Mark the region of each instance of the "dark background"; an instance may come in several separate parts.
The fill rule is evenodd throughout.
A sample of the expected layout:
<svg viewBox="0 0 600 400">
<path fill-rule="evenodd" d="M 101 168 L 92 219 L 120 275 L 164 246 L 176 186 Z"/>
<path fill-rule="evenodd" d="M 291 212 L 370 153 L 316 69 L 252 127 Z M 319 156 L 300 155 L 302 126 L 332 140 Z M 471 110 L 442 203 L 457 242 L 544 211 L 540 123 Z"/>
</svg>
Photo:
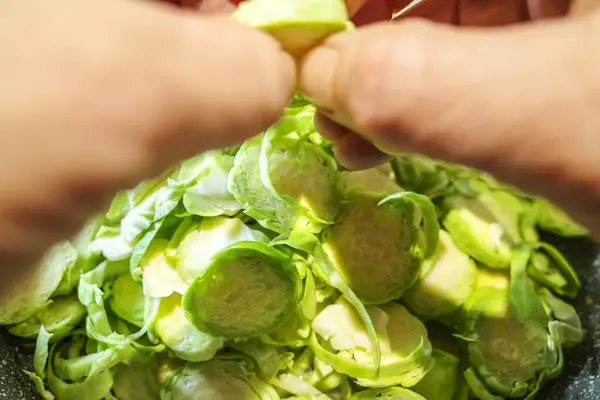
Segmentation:
<svg viewBox="0 0 600 400">
<path fill-rule="evenodd" d="M 600 247 L 588 241 L 582 240 L 570 240 L 558 239 L 554 237 L 543 237 L 548 241 L 554 244 L 564 252 L 577 270 L 581 278 L 583 289 L 575 303 L 587 332 L 584 343 L 566 352 L 565 357 L 565 369 L 562 375 L 547 386 L 536 398 L 540 400 L 600 400 L 600 374 L 599 370 L 600 360 Z M 32 383 L 22 372 L 21 368 L 30 366 L 30 355 L 33 349 L 22 345 L 18 338 L 10 336 L 5 330 L 0 330 L 0 400 L 35 400 L 39 399 Z"/>
</svg>

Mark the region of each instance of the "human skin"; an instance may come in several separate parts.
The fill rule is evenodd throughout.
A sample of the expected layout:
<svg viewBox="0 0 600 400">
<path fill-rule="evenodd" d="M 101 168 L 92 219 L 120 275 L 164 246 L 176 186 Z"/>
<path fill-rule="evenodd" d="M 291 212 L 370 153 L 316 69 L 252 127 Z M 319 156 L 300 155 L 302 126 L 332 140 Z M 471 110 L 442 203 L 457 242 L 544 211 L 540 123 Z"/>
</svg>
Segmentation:
<svg viewBox="0 0 600 400">
<path fill-rule="evenodd" d="M 596 1 L 571 3 L 546 1 L 529 2 L 529 9 L 522 8 L 525 2 L 513 0 L 463 0 L 458 2 L 427 0 L 413 11 L 419 18 L 404 18 L 396 23 L 375 23 L 391 13 L 391 2 L 375 2 L 355 5 L 355 18 L 368 25 L 352 32 L 332 36 L 305 57 L 300 67 L 300 87 L 321 110 L 316 122 L 320 132 L 334 142 L 337 159 L 350 169 L 363 169 L 385 161 L 391 154 L 418 153 L 479 168 L 530 193 L 548 197 L 590 230 L 596 238 L 600 237 L 600 91 L 600 16 Z"/>
<path fill-rule="evenodd" d="M 292 96 L 296 81 L 295 63 L 270 36 L 219 16 L 203 16 L 164 4 L 125 0 L 82 1 L 78 0 L 20 0 L 0 2 L 0 147 L 0 266 L 2 273 L 0 289 L 37 260 L 48 246 L 75 233 L 89 217 L 104 207 L 116 192 L 164 170 L 180 160 L 206 150 L 239 143 L 275 122 Z"/>
<path fill-rule="evenodd" d="M 412 0 L 345 0 L 358 30 L 333 36 L 307 56 L 299 68 L 301 89 L 321 108 L 316 122 L 320 132 L 335 143 L 334 150 L 339 161 L 350 169 L 364 169 L 389 160 L 393 154 L 414 152 L 479 168 L 530 193 L 547 196 L 600 238 L 600 140 L 600 26 L 596 0 L 426 0 L 393 23 L 388 22 L 392 13 L 406 7 Z M 187 6 L 205 12 L 231 13 L 237 0 L 183 0 Z"/>
<path fill-rule="evenodd" d="M 0 260 L 3 278 L 0 288 L 33 263 L 49 245 L 76 232 L 90 215 L 104 207 L 117 190 L 130 186 L 199 151 L 238 143 L 277 121 L 296 84 L 296 65 L 269 36 L 217 16 L 203 16 L 169 6 L 129 0 L 105 0 L 100 2 L 23 0 L 0 3 L 0 76 L 4 85 L 0 94 L 0 186 Z M 300 85 L 329 117 L 318 120 L 323 132 L 334 140 L 339 161 L 354 168 L 364 168 L 384 160 L 382 152 L 414 151 L 480 167 L 524 189 L 548 196 L 597 234 L 600 230 L 598 108 L 599 95 L 597 13 L 588 5 L 577 2 L 581 11 L 571 18 L 507 28 L 459 28 L 408 19 L 398 24 L 375 24 L 352 33 L 334 36 L 309 55 L 301 65 Z M 383 0 L 366 4 L 349 4 L 358 25 L 386 19 L 391 10 Z M 180 0 L 180 5 L 207 13 L 226 14 L 234 10 L 232 1 L 206 0 L 201 3 Z M 440 9 L 424 4 L 414 11 L 441 22 Z M 332 53 L 341 60 L 321 67 Z M 482 4 L 493 4 L 493 0 L 472 1 L 485 9 Z M 560 15 L 560 9 L 543 15 Z M 506 11 L 495 11 L 495 19 Z"/>
</svg>

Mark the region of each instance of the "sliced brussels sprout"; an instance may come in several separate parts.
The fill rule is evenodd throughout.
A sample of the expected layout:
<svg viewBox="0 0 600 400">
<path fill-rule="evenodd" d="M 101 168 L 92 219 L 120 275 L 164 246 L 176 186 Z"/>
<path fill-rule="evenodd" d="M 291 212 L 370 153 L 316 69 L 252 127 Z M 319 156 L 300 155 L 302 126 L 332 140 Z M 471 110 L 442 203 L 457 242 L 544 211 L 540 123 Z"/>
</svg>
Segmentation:
<svg viewBox="0 0 600 400">
<path fill-rule="evenodd" d="M 199 400 L 203 399 L 220 400 L 258 400 L 279 399 L 273 387 L 262 381 L 249 372 L 244 362 L 233 359 L 226 359 L 215 358 L 203 363 L 195 364 L 187 363 L 183 369 L 176 373 L 168 385 L 164 386 L 161 392 L 161 400 Z"/>
<path fill-rule="evenodd" d="M 490 398 L 523 397 L 534 394 L 544 382 L 556 374 L 562 367 L 560 343 L 549 330 L 549 318 L 545 314 L 540 299 L 523 272 L 528 261 L 527 253 L 519 249 L 513 260 L 510 274 L 487 274 L 486 270 L 481 270 L 477 289 L 464 308 L 464 327 L 462 337 L 466 339 L 471 369 L 465 373 L 466 382 L 474 393 L 483 393 Z"/>
<path fill-rule="evenodd" d="M 295 231 L 310 233 L 317 233 L 333 221 L 337 212 L 337 195 L 338 175 L 336 161 L 320 147 L 306 140 L 307 135 L 315 131 L 313 120 L 315 108 L 311 107 L 285 116 L 265 133 L 245 142 L 236 156 L 235 165 L 229 176 L 229 189 L 243 206 L 246 214 L 255 219 L 264 227 L 286 236 Z"/>
<path fill-rule="evenodd" d="M 538 198 L 535 202 L 535 206 L 537 209 L 537 224 L 539 228 L 566 237 L 586 236 L 589 234 L 588 230 L 572 220 L 565 212 L 547 200 Z"/>
<path fill-rule="evenodd" d="M 256 373 L 259 378 L 266 382 L 270 382 L 277 375 L 279 371 L 286 369 L 292 364 L 294 354 L 278 348 L 255 339 L 244 341 L 235 341 L 228 344 L 228 347 L 251 357 L 254 361 L 257 369 Z"/>
<path fill-rule="evenodd" d="M 197 225 L 192 227 L 183 237 L 177 249 L 177 270 L 182 278 L 189 283 L 204 272 L 204 271 L 210 264 L 214 256 L 220 251 L 237 242 L 258 240 L 262 242 L 268 242 L 268 240 L 260 231 L 252 230 L 247 226 L 238 218 L 215 217 L 213 218 L 205 218 Z"/>
<path fill-rule="evenodd" d="M 440 230 L 438 248 L 435 256 L 425 261 L 422 268 L 420 279 L 404 293 L 402 300 L 412 312 L 424 319 L 436 319 L 454 314 L 466 302 L 475 288 L 477 276 L 477 268 L 473 261 L 455 245 L 447 231 Z"/>
<path fill-rule="evenodd" d="M 70 296 L 64 297 L 58 297 L 50 301 L 48 306 L 39 312 L 34 316 L 25 321 L 10 327 L 9 332 L 14 335 L 29 338 L 35 338 L 43 325 L 47 332 L 52 334 L 55 339 L 62 338 L 66 336 L 83 321 L 87 309 L 80 303 L 76 294 Z"/>
<path fill-rule="evenodd" d="M 96 266 L 101 260 L 101 255 L 91 249 L 90 245 L 94 239 L 104 220 L 100 217 L 96 217 L 87 222 L 83 229 L 71 240 L 71 244 L 76 252 L 77 263 L 69 262 L 66 269 L 61 282 L 53 294 L 53 297 L 60 296 L 66 296 L 72 293 L 76 287 L 82 273 L 85 273 Z M 75 256 L 73 252 L 69 250 L 67 259 L 71 259 Z"/>
<path fill-rule="evenodd" d="M 452 237 L 457 246 L 471 257 L 489 267 L 496 268 L 508 268 L 511 260 L 513 247 L 522 241 L 520 220 L 526 209 L 523 201 L 508 191 L 500 190 L 482 192 L 475 197 L 453 196 L 445 200 L 446 215 L 442 218 L 442 224 Z"/>
<path fill-rule="evenodd" d="M 7 325 L 20 323 L 32 317 L 47 305 L 48 301 L 61 282 L 66 271 L 71 270 L 77 261 L 77 253 L 70 242 L 66 241 L 55 245 L 46 252 L 41 261 L 21 278 L 11 283 L 0 296 L 0 325 Z"/>
<path fill-rule="evenodd" d="M 295 310 L 302 291 L 302 284 L 297 270 L 290 257 L 267 245 L 260 242 L 238 242 L 226 248 L 214 256 L 211 262 L 204 270 L 190 285 L 183 299 L 183 307 L 188 318 L 200 331 L 217 336 L 229 338 L 248 338 L 271 332 L 285 322 Z"/>
<path fill-rule="evenodd" d="M 447 352 L 437 349 L 433 349 L 432 355 L 435 360 L 434 367 L 424 376 L 425 377 L 410 389 L 421 395 L 428 400 L 454 400 L 456 394 L 459 389 L 459 383 L 462 378 L 462 374 L 459 368 L 459 358 Z"/>
<path fill-rule="evenodd" d="M 582 326 L 578 313 L 572 305 L 567 303 L 554 295 L 551 291 L 546 288 L 539 288 L 539 294 L 544 304 L 544 307 L 549 317 L 553 319 L 550 323 L 549 329 L 559 341 L 562 345 L 562 349 L 568 349 L 582 342 L 585 335 L 585 331 Z"/>
<path fill-rule="evenodd" d="M 179 182 L 185 186 L 185 192 L 183 196 L 183 204 L 186 210 L 192 214 L 208 217 L 223 215 L 233 215 L 243 207 L 229 191 L 227 186 L 228 176 L 234 164 L 234 156 L 226 154 L 222 151 L 209 151 L 184 161 L 181 165 L 175 178 Z"/>
<path fill-rule="evenodd" d="M 154 331 L 163 342 L 180 358 L 184 360 L 196 362 L 205 361 L 214 357 L 218 350 L 222 348 L 225 343 L 223 339 L 213 337 L 205 333 L 198 331 L 186 317 L 181 305 L 182 300 L 182 296 L 174 292 L 168 297 L 161 299 L 158 315 L 154 323 Z"/>
<path fill-rule="evenodd" d="M 118 316 L 124 320 L 136 326 L 140 327 L 144 325 L 144 321 L 145 299 L 142 286 L 134 281 L 130 274 L 125 274 L 116 278 L 112 286 L 112 296 L 109 298 L 108 303 L 112 311 Z"/>
<path fill-rule="evenodd" d="M 176 268 L 168 258 L 166 252 L 170 241 L 163 239 L 155 239 L 150 245 L 145 255 L 140 262 L 140 267 L 142 271 L 143 290 L 143 294 L 148 297 L 159 298 L 167 297 L 174 293 L 183 295 L 187 289 L 187 285 L 180 276 Z"/>
<path fill-rule="evenodd" d="M 313 321 L 313 333 L 311 337 L 311 346 L 317 357 L 329 364 L 339 373 L 346 374 L 355 379 L 359 385 L 367 387 L 378 387 L 398 385 L 409 387 L 421 380 L 435 363 L 431 355 L 432 349 L 425 326 L 402 305 L 392 302 L 379 306 L 368 306 L 367 310 L 375 327 L 381 348 L 381 365 L 378 375 L 373 364 L 371 342 L 355 310 L 345 299 L 341 298 L 334 304 L 326 307 Z"/>
<path fill-rule="evenodd" d="M 549 288 L 558 295 L 573 298 L 577 296 L 581 287 L 581 282 L 576 272 L 568 261 L 557 248 L 547 243 L 540 242 L 529 244 L 536 250 L 531 256 L 530 262 L 527 267 L 527 274 L 533 279 L 539 283 Z"/>
<path fill-rule="evenodd" d="M 146 365 L 134 366 L 130 365 L 120 364 L 115 368 L 114 381 L 112 389 L 117 400 L 160 400 L 160 394 L 156 384 L 153 380 L 152 376 Z"/>
<path fill-rule="evenodd" d="M 352 26 L 343 0 L 247 0 L 240 4 L 233 17 L 246 24 L 266 31 L 279 41 L 285 51 L 294 56 L 300 58 L 331 34 L 345 30 Z"/>
<path fill-rule="evenodd" d="M 381 198 L 404 191 L 397 183 L 395 179 L 394 173 L 389 164 L 383 164 L 380 166 L 364 170 L 356 171 L 345 171 L 340 174 L 340 194 L 344 197 L 351 198 L 358 194 L 359 195 L 366 192 Z"/>
<path fill-rule="evenodd" d="M 377 399 L 390 400 L 429 400 L 429 398 L 426 398 L 417 393 L 413 392 L 412 390 L 401 387 L 394 387 L 390 388 L 385 388 L 381 389 L 377 388 L 373 388 L 358 392 L 352 395 L 349 400 L 373 400 Z"/>
<path fill-rule="evenodd" d="M 383 199 L 366 193 L 342 202 L 340 213 L 335 224 L 323 233 L 323 248 L 333 264 L 350 287 L 364 304 L 382 304 L 398 298 L 418 279 L 423 259 L 432 255 L 437 245 L 439 227 L 437 221 L 434 207 L 426 197 L 408 192 L 403 192 Z"/>
<path fill-rule="evenodd" d="M 450 171 L 443 167 L 440 163 L 426 157 L 414 155 L 408 156 L 397 156 L 391 162 L 398 184 L 407 190 L 421 193 L 433 198 L 450 193 L 451 179 L 451 175 Z"/>
</svg>

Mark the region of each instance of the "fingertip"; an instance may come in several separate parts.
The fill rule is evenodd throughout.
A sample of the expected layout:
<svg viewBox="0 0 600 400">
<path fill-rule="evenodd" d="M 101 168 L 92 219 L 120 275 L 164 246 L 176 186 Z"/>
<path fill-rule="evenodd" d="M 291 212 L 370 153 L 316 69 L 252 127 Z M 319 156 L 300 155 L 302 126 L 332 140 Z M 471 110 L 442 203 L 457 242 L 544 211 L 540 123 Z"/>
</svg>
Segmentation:
<svg viewBox="0 0 600 400">
<path fill-rule="evenodd" d="M 356 134 L 348 134 L 338 143 L 333 148 L 334 154 L 339 163 L 350 170 L 363 170 L 371 168 L 390 161 L 393 157 L 382 152 L 370 143 Z"/>
<path fill-rule="evenodd" d="M 351 132 L 345 127 L 335 122 L 326 115 L 327 111 L 317 111 L 315 118 L 315 126 L 318 132 L 326 139 L 332 142 L 339 142 L 347 135 Z"/>
</svg>

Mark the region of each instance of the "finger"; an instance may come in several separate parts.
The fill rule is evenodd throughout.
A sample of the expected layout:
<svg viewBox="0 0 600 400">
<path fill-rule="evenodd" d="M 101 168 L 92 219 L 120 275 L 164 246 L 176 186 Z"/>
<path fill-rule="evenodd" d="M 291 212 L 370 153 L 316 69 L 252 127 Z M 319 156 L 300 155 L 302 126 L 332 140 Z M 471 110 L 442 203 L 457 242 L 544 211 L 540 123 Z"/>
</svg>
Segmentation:
<svg viewBox="0 0 600 400">
<path fill-rule="evenodd" d="M 295 84 L 295 65 L 292 59 L 267 35 L 227 19 L 203 18 L 183 13 L 161 22 L 166 28 L 160 32 L 163 36 L 153 43 L 164 43 L 165 47 L 153 48 L 153 54 L 137 54 L 141 57 L 151 57 L 145 78 L 154 81 L 158 91 L 153 106 L 164 110 L 154 110 L 161 126 L 152 128 L 150 121 L 146 131 L 141 131 L 159 154 L 155 154 L 161 168 L 171 163 L 202 150 L 233 145 L 265 129 L 276 121 L 291 97 Z M 146 39 L 155 38 L 153 34 Z"/>
<path fill-rule="evenodd" d="M 598 29 L 590 24 L 585 26 L 564 21 L 501 29 L 460 29 L 423 22 L 407 20 L 397 24 L 383 24 L 332 37 L 321 47 L 308 54 L 302 64 L 301 88 L 318 106 L 331 111 L 337 122 L 350 120 L 344 124 L 387 153 L 418 153 L 483 169 L 530 192 L 546 194 L 559 201 L 564 200 L 565 185 L 570 185 L 569 201 L 561 201 L 573 211 L 572 193 L 585 191 L 599 203 L 600 193 L 590 193 L 600 180 L 600 171 L 596 162 L 600 146 L 599 127 L 596 113 L 600 106 L 595 93 L 600 93 L 596 70 L 600 70 L 600 59 L 591 56 L 594 40 L 581 40 L 586 29 Z"/>
<path fill-rule="evenodd" d="M 565 15 L 568 12 L 571 1 L 569 0 L 527 0 L 529 14 L 532 19 L 536 19 L 556 17 Z"/>
<path fill-rule="evenodd" d="M 366 140 L 357 134 L 352 133 L 343 137 L 334 147 L 334 154 L 341 165 L 351 170 L 364 170 L 390 161 L 392 157 L 382 152 Z"/>
<path fill-rule="evenodd" d="M 337 142 L 341 141 L 344 137 L 350 133 L 350 130 L 346 127 L 335 122 L 334 122 L 329 118 L 321 112 L 316 113 L 315 120 L 315 126 L 318 132 L 326 139 L 332 142 Z"/>
<path fill-rule="evenodd" d="M 522 0 L 459 0 L 458 7 L 460 25 L 467 26 L 493 26 L 504 25 L 517 22 L 522 21 L 528 18 L 528 12 L 526 3 Z"/>
</svg>

